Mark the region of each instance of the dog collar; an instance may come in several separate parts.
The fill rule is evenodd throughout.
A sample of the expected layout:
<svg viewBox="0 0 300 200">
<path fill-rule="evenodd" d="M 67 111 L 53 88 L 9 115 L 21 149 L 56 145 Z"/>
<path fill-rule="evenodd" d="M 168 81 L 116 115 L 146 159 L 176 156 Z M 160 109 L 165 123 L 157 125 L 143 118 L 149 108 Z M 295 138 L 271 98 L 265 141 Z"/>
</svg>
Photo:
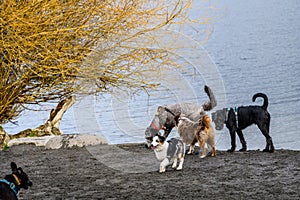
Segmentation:
<svg viewBox="0 0 300 200">
<path fill-rule="evenodd" d="M 225 125 L 227 123 L 229 111 L 232 109 L 233 109 L 236 121 L 236 125 L 238 129 L 239 125 L 238 124 L 238 107 L 233 107 L 235 108 L 226 108 L 225 121 Z"/>
<path fill-rule="evenodd" d="M 238 122 L 238 107 L 235 107 L 234 110 L 236 120 L 236 124 L 237 128 L 239 127 Z"/>
<path fill-rule="evenodd" d="M 228 114 L 231 108 L 226 108 L 226 109 L 225 113 L 226 111 L 225 116 L 225 125 L 228 119 Z"/>
<path fill-rule="evenodd" d="M 151 124 L 151 128 L 152 126 L 155 130 L 159 131 L 160 129 L 155 125 L 156 124 L 152 122 Z"/>
<path fill-rule="evenodd" d="M 1 181 L 0 179 L 0 182 L 6 183 L 13 191 L 17 197 L 18 193 L 18 187 L 12 182 L 7 181 L 6 179 L 2 179 Z"/>
</svg>

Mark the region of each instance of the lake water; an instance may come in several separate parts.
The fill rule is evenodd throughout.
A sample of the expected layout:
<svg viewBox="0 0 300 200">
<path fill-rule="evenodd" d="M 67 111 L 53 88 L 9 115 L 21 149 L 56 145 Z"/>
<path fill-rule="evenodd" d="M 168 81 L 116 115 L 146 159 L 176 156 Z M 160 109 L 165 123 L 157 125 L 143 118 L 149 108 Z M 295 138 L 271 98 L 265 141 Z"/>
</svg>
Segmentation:
<svg viewBox="0 0 300 200">
<path fill-rule="evenodd" d="M 183 58 L 188 64 L 186 73 L 172 72 L 166 72 L 168 80 L 163 80 L 160 88 L 149 96 L 144 93 L 132 97 L 120 92 L 112 98 L 108 95 L 100 96 L 92 96 L 81 99 L 65 114 L 61 124 L 61 130 L 65 133 L 88 133 L 102 135 L 111 143 L 143 142 L 145 129 L 149 124 L 156 111 L 157 106 L 178 102 L 193 102 L 201 104 L 208 99 L 203 91 L 204 84 L 208 84 L 215 92 L 219 104 L 217 108 L 262 104 L 262 100 L 258 99 L 256 103 L 251 102 L 253 94 L 260 92 L 266 93 L 269 98 L 269 105 L 268 109 L 271 114 L 271 124 L 270 133 L 273 139 L 275 148 L 280 148 L 300 150 L 300 136 L 299 132 L 300 126 L 300 34 L 300 1 L 296 0 L 279 1 L 273 0 L 262 1 L 258 0 L 245 1 L 233 0 L 223 0 L 216 5 L 220 14 L 213 24 L 213 32 L 207 43 L 201 48 L 182 53 Z M 49 111 L 32 113 L 27 110 L 19 119 L 18 126 L 8 124 L 4 126 L 7 132 L 16 133 L 27 128 L 34 128 L 41 124 L 47 119 Z M 265 139 L 256 126 L 252 126 L 244 130 L 244 135 L 250 149 L 262 149 L 265 145 Z M 216 131 L 216 149 L 227 149 L 230 145 L 229 131 L 225 128 L 221 131 Z M 172 132 L 172 136 L 178 136 L 175 128 Z M 52 109 L 49 104 L 43 108 Z"/>
</svg>

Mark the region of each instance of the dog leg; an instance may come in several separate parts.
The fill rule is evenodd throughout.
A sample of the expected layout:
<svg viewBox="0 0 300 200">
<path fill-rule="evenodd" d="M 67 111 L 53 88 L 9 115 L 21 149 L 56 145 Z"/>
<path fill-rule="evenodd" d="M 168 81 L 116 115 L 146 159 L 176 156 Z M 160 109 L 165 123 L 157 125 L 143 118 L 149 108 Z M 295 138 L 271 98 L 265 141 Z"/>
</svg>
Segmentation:
<svg viewBox="0 0 300 200">
<path fill-rule="evenodd" d="M 186 154 L 190 154 L 188 155 L 193 154 L 195 146 L 196 145 L 192 145 L 192 143 L 189 148 L 189 152 Z"/>
<path fill-rule="evenodd" d="M 272 140 L 273 139 L 269 136 L 267 137 L 266 138 L 266 146 L 264 150 L 262 151 L 264 152 L 268 152 L 273 153 L 274 151 L 274 146 Z"/>
<path fill-rule="evenodd" d="M 264 150 L 263 148 L 263 152 L 269 152 L 269 145 L 270 147 L 268 139 L 266 139 L 266 146 Z"/>
<path fill-rule="evenodd" d="M 229 152 L 234 152 L 236 147 L 236 140 L 235 131 L 234 130 L 230 130 L 231 142 L 231 149 L 226 150 Z"/>
<path fill-rule="evenodd" d="M 166 171 L 166 166 L 170 165 L 169 164 L 169 161 L 166 157 L 160 164 L 160 168 L 159 172 L 162 173 Z"/>
<path fill-rule="evenodd" d="M 215 138 L 214 133 L 211 135 L 210 136 L 208 139 L 210 145 L 212 149 L 211 152 L 212 150 L 212 155 L 210 156 L 214 156 L 212 157 L 216 156 L 215 140 Z"/>
<path fill-rule="evenodd" d="M 269 152 L 272 153 L 273 153 L 275 149 L 272 141 L 272 139 L 270 136 L 269 140 L 270 148 Z"/>
<path fill-rule="evenodd" d="M 199 143 L 202 153 L 201 157 L 199 158 L 205 158 L 206 157 L 206 153 L 205 142 L 203 138 L 201 137 L 203 136 L 200 136 Z"/>
<path fill-rule="evenodd" d="M 243 135 L 242 130 L 239 130 L 238 128 L 237 133 L 238 134 L 241 144 L 242 144 L 242 148 L 239 150 L 240 152 L 245 151 L 247 151 L 247 147 L 246 142 Z"/>
<path fill-rule="evenodd" d="M 185 155 L 186 152 L 186 143 L 183 143 L 183 151 Z"/>
<path fill-rule="evenodd" d="M 174 170 L 177 166 L 177 157 L 175 157 L 173 163 L 172 168 L 174 168 Z"/>
<path fill-rule="evenodd" d="M 269 116 L 268 121 L 266 125 L 267 134 L 268 134 L 270 138 L 269 139 L 270 148 L 269 151 L 271 153 L 273 153 L 275 150 L 272 140 L 272 139 L 269 133 L 271 132 L 269 132 L 270 122 L 270 118 Z"/>
<path fill-rule="evenodd" d="M 211 151 L 212 155 L 210 156 L 214 156 L 212 157 L 216 156 L 216 152 L 214 138 L 209 138 L 209 144 L 211 147 Z"/>
<path fill-rule="evenodd" d="M 197 138 L 196 136 L 190 145 L 189 151 L 188 154 L 193 154 L 194 152 L 195 145 L 197 142 Z"/>
<path fill-rule="evenodd" d="M 269 134 L 269 125 L 263 124 L 258 124 L 258 127 L 261 131 L 264 136 L 265 136 L 266 140 L 266 146 L 264 150 L 262 151 L 265 152 L 269 152 L 273 153 L 274 151 L 274 146 L 272 140 L 272 139 Z"/>
<path fill-rule="evenodd" d="M 213 157 L 216 156 L 216 150 L 214 144 L 212 147 L 212 155 Z"/>
<path fill-rule="evenodd" d="M 184 157 L 182 154 L 179 159 L 179 167 L 178 165 L 177 170 L 181 170 L 183 167 Z"/>
</svg>

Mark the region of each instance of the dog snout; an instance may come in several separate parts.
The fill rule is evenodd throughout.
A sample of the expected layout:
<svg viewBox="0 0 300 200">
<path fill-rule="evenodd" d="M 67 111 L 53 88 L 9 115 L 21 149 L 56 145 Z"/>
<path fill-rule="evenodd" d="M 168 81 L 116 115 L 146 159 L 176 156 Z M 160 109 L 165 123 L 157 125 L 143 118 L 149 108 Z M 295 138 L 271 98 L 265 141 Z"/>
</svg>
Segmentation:
<svg viewBox="0 0 300 200">
<path fill-rule="evenodd" d="M 27 184 L 24 184 L 23 188 L 27 190 L 29 186 L 30 188 L 32 186 L 32 182 L 29 180 L 25 182 Z"/>
<path fill-rule="evenodd" d="M 215 126 L 216 130 L 222 130 L 223 129 L 223 125 L 217 125 Z"/>
<path fill-rule="evenodd" d="M 150 149 L 153 150 L 157 147 L 158 146 L 156 146 L 152 144 L 151 143 Z"/>
<path fill-rule="evenodd" d="M 147 149 L 151 149 L 151 144 L 149 143 L 145 143 L 145 148 Z"/>
<path fill-rule="evenodd" d="M 145 147 L 147 149 L 151 149 L 151 144 L 152 140 L 146 138 Z"/>
</svg>

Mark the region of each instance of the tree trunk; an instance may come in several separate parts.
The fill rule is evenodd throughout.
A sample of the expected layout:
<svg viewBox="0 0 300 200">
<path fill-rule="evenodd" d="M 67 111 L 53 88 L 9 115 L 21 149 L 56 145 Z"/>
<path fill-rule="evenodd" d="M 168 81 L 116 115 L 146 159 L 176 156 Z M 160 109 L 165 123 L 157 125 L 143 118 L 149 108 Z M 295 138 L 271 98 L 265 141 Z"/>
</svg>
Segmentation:
<svg viewBox="0 0 300 200">
<path fill-rule="evenodd" d="M 75 103 L 75 96 L 70 96 L 60 102 L 59 103 L 56 108 L 51 110 L 49 118 L 44 124 L 34 129 L 27 129 L 18 133 L 14 135 L 7 134 L 3 129 L 2 130 L 0 126 L 0 145 L 7 144 L 8 141 L 12 139 L 26 137 L 39 137 L 49 135 L 60 135 L 63 133 L 59 130 L 59 126 L 64 113 Z"/>
<path fill-rule="evenodd" d="M 4 149 L 4 145 L 7 144 L 10 139 L 9 135 L 8 135 L 1 125 L 0 126 L 0 151 L 3 147 Z"/>
</svg>

